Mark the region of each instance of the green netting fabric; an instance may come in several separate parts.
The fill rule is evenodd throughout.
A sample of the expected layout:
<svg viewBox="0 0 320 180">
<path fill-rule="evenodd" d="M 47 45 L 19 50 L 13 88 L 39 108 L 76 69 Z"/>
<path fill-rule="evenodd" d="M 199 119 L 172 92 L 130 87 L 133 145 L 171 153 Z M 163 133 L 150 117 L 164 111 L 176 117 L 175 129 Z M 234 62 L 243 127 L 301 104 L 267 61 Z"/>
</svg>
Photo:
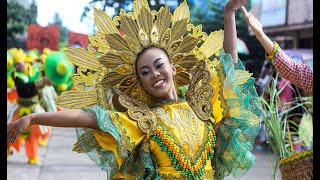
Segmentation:
<svg viewBox="0 0 320 180">
<path fill-rule="evenodd" d="M 83 109 L 86 111 L 90 111 L 95 113 L 98 124 L 99 127 L 101 131 L 108 133 L 114 138 L 117 144 L 117 149 L 119 156 L 123 158 L 128 156 L 128 152 L 129 153 L 126 149 L 124 144 L 122 141 L 121 136 L 118 130 L 114 124 L 113 123 L 111 118 L 109 114 L 109 111 L 104 109 L 98 105 L 95 105 L 90 108 Z"/>
<path fill-rule="evenodd" d="M 76 133 L 78 138 L 78 142 L 81 148 L 78 148 L 78 152 L 85 152 L 90 158 L 93 161 L 98 165 L 102 167 L 102 170 L 106 170 L 108 179 L 114 179 L 114 175 L 119 171 L 124 175 L 126 174 L 134 177 L 134 179 L 160 179 L 156 170 L 157 168 L 155 160 L 149 150 L 149 142 L 144 142 L 139 144 L 131 151 L 125 148 L 121 135 L 116 127 L 113 122 L 109 114 L 109 110 L 104 109 L 98 105 L 95 105 L 90 108 L 86 108 L 82 110 L 93 112 L 96 114 L 98 124 L 101 131 L 108 133 L 115 139 L 116 143 L 114 144 L 110 144 L 110 146 L 117 146 L 117 152 L 120 157 L 125 158 L 125 162 L 119 169 L 115 154 L 111 151 L 107 150 L 100 146 L 95 137 L 92 129 L 84 128 L 77 128 Z"/>
<path fill-rule="evenodd" d="M 97 141 L 94 135 L 93 129 L 85 128 L 76 128 L 76 133 L 78 138 L 78 142 L 82 148 L 82 152 L 85 152 L 90 158 L 94 162 L 107 172 L 107 177 L 112 179 L 116 172 L 119 170 L 115 155 L 112 151 L 106 150 L 101 147 Z M 104 132 L 111 134 L 119 145 L 118 147 L 123 147 L 123 144 L 121 144 L 121 137 L 115 126 L 112 122 L 109 114 L 107 110 L 105 110 L 97 105 L 95 105 L 90 108 L 86 108 L 82 110 L 93 112 L 96 114 L 97 119 L 100 129 Z M 129 154 L 122 148 L 117 148 L 119 155 L 123 157 Z"/>
<path fill-rule="evenodd" d="M 112 179 L 115 174 L 118 170 L 118 165 L 114 153 L 111 151 L 106 150 L 102 148 L 96 140 L 93 133 L 93 129 L 85 128 L 76 128 L 76 133 L 78 138 L 78 142 L 81 147 L 83 151 L 80 152 L 85 153 L 90 157 L 90 159 L 93 161 L 99 166 L 101 166 L 102 170 L 106 171 L 107 173 L 107 179 Z M 86 136 L 86 139 L 82 139 L 83 136 Z"/>
<path fill-rule="evenodd" d="M 231 175 L 237 178 L 243 176 L 254 164 L 255 157 L 251 152 L 255 138 L 261 126 L 261 122 L 259 118 L 260 114 L 259 108 L 260 104 L 254 85 L 254 80 L 251 76 L 245 83 L 236 85 L 234 81 L 235 70 L 244 70 L 244 67 L 239 59 L 237 66 L 235 68 L 233 62 L 231 55 L 225 53 L 221 49 L 219 58 L 223 68 L 216 68 L 219 73 L 221 85 L 220 94 L 220 100 L 224 102 L 224 117 L 217 127 L 217 145 L 215 151 L 215 155 L 212 161 L 215 168 L 215 179 L 222 179 L 227 176 Z"/>
<path fill-rule="evenodd" d="M 141 180 L 150 179 L 154 180 L 158 180 L 162 178 L 158 175 L 157 167 L 155 158 L 152 155 L 149 150 L 149 146 L 150 146 L 149 142 L 143 142 L 137 146 L 136 150 L 131 153 L 128 157 L 125 162 L 122 166 L 120 170 L 121 173 L 124 174 L 126 173 L 132 175 L 130 176 L 134 176 L 134 179 Z"/>
</svg>

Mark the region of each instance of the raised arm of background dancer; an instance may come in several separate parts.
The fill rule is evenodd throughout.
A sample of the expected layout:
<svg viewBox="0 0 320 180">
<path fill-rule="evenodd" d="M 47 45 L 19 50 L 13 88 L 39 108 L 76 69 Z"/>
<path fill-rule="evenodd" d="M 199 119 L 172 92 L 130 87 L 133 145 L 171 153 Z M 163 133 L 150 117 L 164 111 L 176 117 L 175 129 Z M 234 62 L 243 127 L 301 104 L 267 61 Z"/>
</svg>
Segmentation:
<svg viewBox="0 0 320 180">
<path fill-rule="evenodd" d="M 255 34 L 257 39 L 259 40 L 261 44 L 264 48 L 267 53 L 270 54 L 272 53 L 273 47 L 273 42 L 267 37 L 263 31 L 262 25 L 259 21 L 259 20 L 254 17 L 252 13 L 246 11 L 248 10 L 244 9 L 246 8 L 242 6 L 241 9 L 244 16 L 246 20 L 246 21 L 252 30 Z"/>
<path fill-rule="evenodd" d="M 81 127 L 88 128 L 99 129 L 95 113 L 86 111 L 79 109 L 74 109 L 70 110 L 66 110 L 57 112 L 35 113 L 30 114 L 23 117 L 14 122 L 7 125 L 7 142 L 14 142 L 16 138 L 22 131 L 27 129 L 30 125 L 41 125 L 59 127 L 74 127 L 72 128 Z"/>
<path fill-rule="evenodd" d="M 251 28 L 254 32 L 257 38 L 264 48 L 267 54 L 272 56 L 270 60 L 275 67 L 281 75 L 284 78 L 290 81 L 297 86 L 303 89 L 309 95 L 313 95 L 313 73 L 309 66 L 302 64 L 297 63 L 293 60 L 284 52 L 282 50 L 278 45 L 274 47 L 276 44 L 269 39 L 265 34 L 262 27 L 261 23 L 251 13 L 246 11 L 245 7 L 241 7 L 242 11 L 245 17 L 247 22 Z M 276 48 L 277 53 L 271 55 L 274 48 Z"/>
<path fill-rule="evenodd" d="M 247 2 L 247 0 L 229 0 L 226 4 L 224 8 L 224 38 L 223 47 L 226 53 L 228 53 L 232 56 L 234 63 L 235 64 L 239 63 L 238 62 L 237 41 L 237 33 L 236 29 L 235 12 L 237 10 Z"/>
</svg>

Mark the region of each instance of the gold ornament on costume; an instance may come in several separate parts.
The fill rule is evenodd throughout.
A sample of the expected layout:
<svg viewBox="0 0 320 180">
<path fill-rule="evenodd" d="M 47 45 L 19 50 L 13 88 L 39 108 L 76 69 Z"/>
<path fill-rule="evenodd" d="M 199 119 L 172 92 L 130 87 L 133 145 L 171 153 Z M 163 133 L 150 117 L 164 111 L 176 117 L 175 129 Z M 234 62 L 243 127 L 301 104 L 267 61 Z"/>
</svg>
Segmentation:
<svg viewBox="0 0 320 180">
<path fill-rule="evenodd" d="M 128 109 L 127 111 L 129 116 L 134 120 L 138 122 L 138 125 L 141 130 L 145 133 L 149 134 L 154 132 L 157 124 L 157 117 L 155 113 L 149 109 L 149 107 L 144 104 L 129 97 L 127 95 L 116 90 L 116 91 L 119 95 L 119 101 L 121 105 Z"/>
<path fill-rule="evenodd" d="M 212 109 L 212 105 L 210 101 L 207 99 L 211 99 L 214 93 L 214 88 L 210 85 L 211 77 L 210 72 L 206 69 L 206 65 L 205 61 L 201 61 L 197 64 L 198 69 L 192 80 L 192 82 L 186 94 L 189 104 L 201 120 L 209 120 Z"/>
<path fill-rule="evenodd" d="M 137 55 L 145 48 L 151 46 L 155 46 L 163 49 L 168 53 L 170 61 L 174 64 L 177 70 L 175 77 L 175 82 L 177 87 L 184 85 L 190 85 L 191 77 L 188 71 L 196 67 L 197 63 L 202 60 L 210 61 L 208 60 L 222 48 L 223 40 L 223 30 L 213 32 L 208 35 L 202 31 L 202 25 L 195 26 L 189 22 L 190 15 L 189 8 L 186 1 L 183 2 L 171 13 L 168 5 L 159 9 L 159 11 L 151 11 L 149 6 L 147 0 L 134 0 L 133 12 L 126 12 L 121 8 L 120 14 L 112 19 L 107 13 L 101 10 L 94 8 L 94 18 L 98 31 L 95 35 L 89 35 L 88 51 L 82 48 L 68 48 L 65 52 L 66 56 L 74 65 L 78 66 L 77 74 L 73 75 L 75 90 L 64 93 L 58 100 L 59 105 L 66 108 L 84 108 L 94 104 L 98 104 L 104 108 L 107 108 L 106 92 L 109 87 L 115 88 L 126 94 L 130 98 L 146 103 L 141 97 L 141 93 L 143 89 L 139 86 L 139 81 L 135 71 Z M 208 106 L 203 106 L 206 113 Z"/>
</svg>

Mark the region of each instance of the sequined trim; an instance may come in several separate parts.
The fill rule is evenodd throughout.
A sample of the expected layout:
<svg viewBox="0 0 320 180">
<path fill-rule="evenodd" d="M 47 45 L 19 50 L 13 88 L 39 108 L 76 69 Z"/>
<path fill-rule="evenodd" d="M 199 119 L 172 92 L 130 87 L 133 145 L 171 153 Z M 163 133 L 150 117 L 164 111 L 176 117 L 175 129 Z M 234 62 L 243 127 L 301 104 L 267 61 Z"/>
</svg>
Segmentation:
<svg viewBox="0 0 320 180">
<path fill-rule="evenodd" d="M 112 119 L 114 124 L 118 130 L 122 138 L 122 141 L 126 148 L 127 149 L 133 150 L 136 145 L 135 144 L 135 143 L 130 141 L 130 137 L 127 135 L 127 131 L 123 126 L 121 122 L 118 118 L 119 118 L 119 115 L 111 111 L 110 110 L 109 114 L 111 118 Z"/>
<path fill-rule="evenodd" d="M 158 126 L 154 134 L 151 138 L 156 141 L 163 151 L 167 154 L 176 170 L 181 172 L 181 174 L 189 178 L 197 179 L 198 178 L 202 178 L 204 174 L 203 170 L 206 164 L 207 160 L 209 160 L 213 157 L 216 137 L 213 124 L 207 122 L 208 133 L 207 136 L 208 138 L 203 149 L 200 154 L 196 159 L 194 163 L 189 160 L 183 153 L 181 148 L 176 144 L 174 139 L 160 126 Z"/>
</svg>

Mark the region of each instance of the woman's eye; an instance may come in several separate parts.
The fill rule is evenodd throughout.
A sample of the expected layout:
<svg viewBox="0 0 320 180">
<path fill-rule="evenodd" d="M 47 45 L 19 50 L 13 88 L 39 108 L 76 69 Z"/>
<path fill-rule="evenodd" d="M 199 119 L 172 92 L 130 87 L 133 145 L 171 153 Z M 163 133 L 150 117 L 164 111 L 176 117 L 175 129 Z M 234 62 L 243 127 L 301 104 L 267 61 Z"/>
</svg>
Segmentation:
<svg viewBox="0 0 320 180">
<path fill-rule="evenodd" d="M 143 76 L 147 74 L 148 72 L 149 71 L 144 71 L 140 73 L 143 75 Z"/>
<path fill-rule="evenodd" d="M 162 63 L 156 66 L 157 68 L 161 68 L 162 67 L 164 63 Z"/>
</svg>

